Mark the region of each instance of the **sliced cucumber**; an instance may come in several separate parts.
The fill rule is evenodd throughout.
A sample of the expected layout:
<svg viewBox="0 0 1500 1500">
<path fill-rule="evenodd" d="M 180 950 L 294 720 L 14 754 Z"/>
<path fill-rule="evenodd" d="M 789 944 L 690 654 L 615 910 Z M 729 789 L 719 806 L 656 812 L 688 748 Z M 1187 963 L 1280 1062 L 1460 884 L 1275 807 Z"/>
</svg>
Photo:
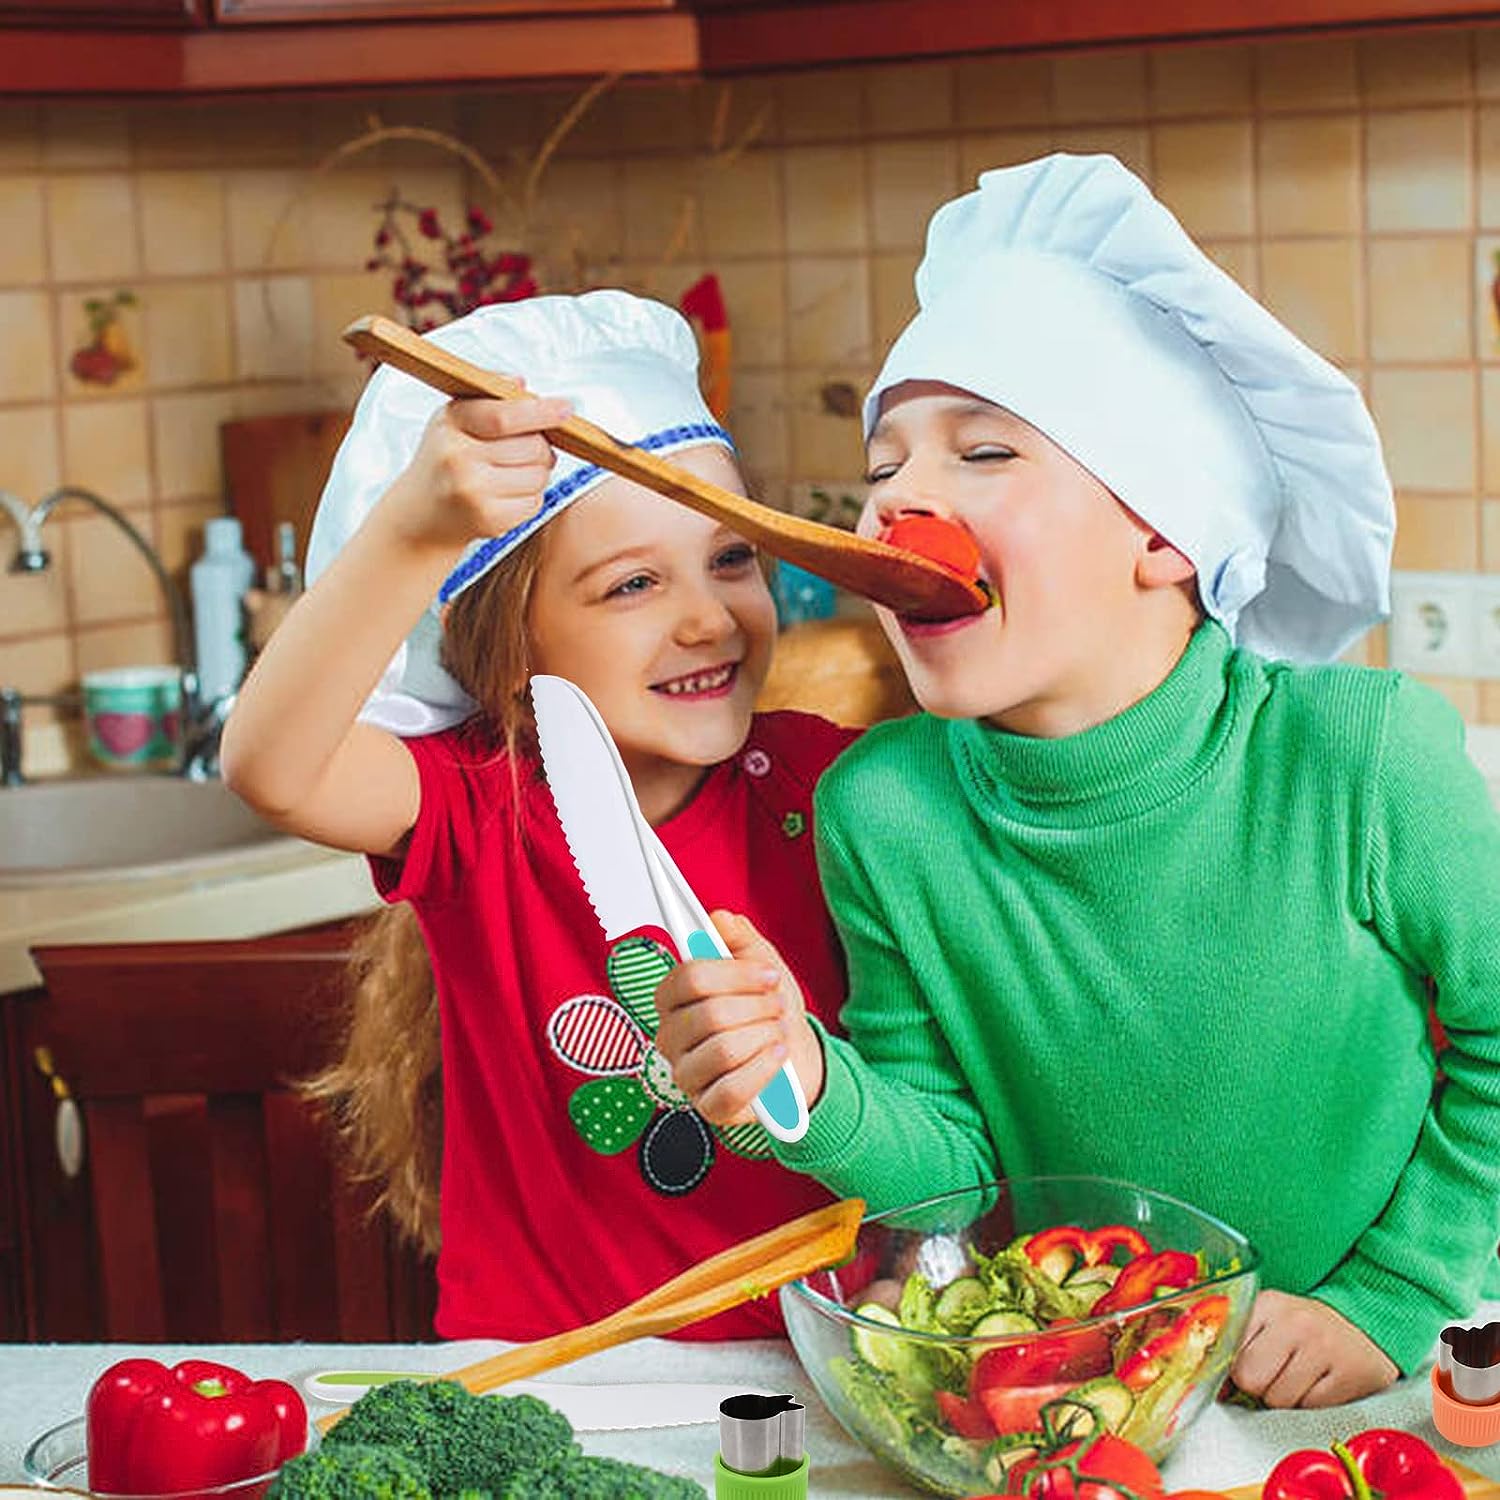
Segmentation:
<svg viewBox="0 0 1500 1500">
<path fill-rule="evenodd" d="M 1067 1278 L 1067 1286 L 1073 1287 L 1092 1282 L 1100 1282 L 1111 1286 L 1118 1277 L 1121 1268 L 1110 1264 L 1097 1264 L 1090 1266 L 1082 1266 Z"/>
<path fill-rule="evenodd" d="M 869 1365 L 892 1376 L 903 1390 L 916 1397 L 930 1396 L 936 1382 L 932 1365 L 914 1341 L 860 1327 L 853 1331 L 853 1344 L 858 1355 Z M 856 1309 L 858 1316 L 898 1330 L 904 1326 L 897 1317 L 879 1303 L 867 1303 Z"/>
<path fill-rule="evenodd" d="M 935 1315 L 939 1322 L 959 1332 L 968 1332 L 977 1321 L 983 1318 L 992 1299 L 991 1294 L 981 1281 L 974 1277 L 960 1277 L 948 1285 L 937 1299 Z"/>
<path fill-rule="evenodd" d="M 1065 1290 L 1074 1305 L 1078 1317 L 1090 1315 L 1094 1306 L 1109 1291 L 1109 1285 L 1101 1281 L 1083 1281 L 1074 1280 L 1067 1283 Z"/>
<path fill-rule="evenodd" d="M 1073 1248 L 1063 1245 L 1057 1245 L 1043 1254 L 1040 1260 L 1036 1262 L 1037 1268 L 1054 1282 L 1061 1283 L 1068 1278 L 1075 1266 L 1083 1264 L 1081 1258 Z"/>
<path fill-rule="evenodd" d="M 1025 1313 L 997 1311 L 981 1318 L 970 1330 L 970 1337 L 987 1338 L 1037 1331 L 1040 1325 Z"/>
<path fill-rule="evenodd" d="M 1004 1435 L 991 1444 L 984 1468 L 986 1482 L 1003 1489 L 1010 1470 L 1022 1461 L 1038 1456 L 1044 1435 L 1036 1431 Z"/>
<path fill-rule="evenodd" d="M 1102 1376 L 1075 1387 L 1055 1403 L 1055 1422 L 1059 1429 L 1077 1419 L 1079 1436 L 1087 1435 L 1094 1427 L 1093 1413 L 1097 1413 L 1098 1417 L 1110 1432 L 1118 1434 L 1130 1415 L 1134 1402 L 1133 1394 L 1121 1381 L 1112 1376 Z"/>
<path fill-rule="evenodd" d="M 902 1346 L 899 1340 L 872 1331 L 863 1327 L 856 1327 L 853 1332 L 853 1342 L 856 1353 L 867 1363 L 877 1369 L 894 1374 L 904 1362 Z M 862 1319 L 899 1329 L 901 1324 L 897 1316 L 881 1303 L 869 1302 L 857 1307 L 856 1314 Z"/>
</svg>

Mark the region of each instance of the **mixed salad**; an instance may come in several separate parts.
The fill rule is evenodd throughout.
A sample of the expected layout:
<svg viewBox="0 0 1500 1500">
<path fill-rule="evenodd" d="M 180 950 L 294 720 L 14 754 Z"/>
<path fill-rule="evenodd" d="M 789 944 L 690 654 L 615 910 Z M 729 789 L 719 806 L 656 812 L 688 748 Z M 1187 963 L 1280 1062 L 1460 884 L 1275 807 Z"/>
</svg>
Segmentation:
<svg viewBox="0 0 1500 1500">
<path fill-rule="evenodd" d="M 940 1286 L 919 1270 L 898 1281 L 871 1281 L 856 1302 L 851 1357 L 833 1360 L 833 1372 L 865 1440 L 911 1475 L 959 1496 L 1006 1487 L 1007 1475 L 1071 1434 L 1111 1433 L 1159 1457 L 1186 1395 L 1212 1360 L 1228 1362 L 1222 1336 L 1232 1311 L 1229 1296 L 1211 1292 L 1186 1302 L 1179 1295 L 1211 1275 L 1198 1254 L 1156 1249 L 1131 1225 L 1110 1225 L 1093 1231 L 1063 1224 L 1018 1238 L 991 1256 L 968 1247 L 965 1271 Z M 908 1332 L 1006 1341 L 987 1345 L 907 1338 Z M 1072 1326 L 1114 1312 L 1115 1321 Z"/>
</svg>

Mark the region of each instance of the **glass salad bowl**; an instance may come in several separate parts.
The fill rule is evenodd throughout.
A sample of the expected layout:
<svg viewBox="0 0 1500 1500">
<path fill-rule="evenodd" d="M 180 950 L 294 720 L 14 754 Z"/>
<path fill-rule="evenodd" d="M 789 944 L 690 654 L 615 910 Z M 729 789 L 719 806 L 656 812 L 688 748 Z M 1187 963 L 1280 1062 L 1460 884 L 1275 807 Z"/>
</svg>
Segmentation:
<svg viewBox="0 0 1500 1500">
<path fill-rule="evenodd" d="M 916 1484 L 936 1494 L 966 1496 L 1004 1492 L 1013 1469 L 1033 1462 L 1046 1444 L 1110 1430 L 1160 1462 L 1220 1386 L 1244 1329 L 1257 1290 L 1259 1255 L 1244 1235 L 1186 1203 L 1128 1183 L 1095 1177 L 1039 1177 L 1002 1180 L 871 1216 L 863 1222 L 850 1261 L 782 1287 L 780 1298 L 790 1338 L 819 1395 L 848 1432 Z"/>
<path fill-rule="evenodd" d="M 39 1489 L 92 1496 L 94 1500 L 141 1500 L 137 1497 L 88 1489 L 87 1420 L 80 1416 L 64 1422 L 39 1435 L 28 1447 L 23 1458 L 23 1471 L 29 1483 Z M 253 1500 L 264 1495 L 276 1473 L 274 1469 L 265 1473 L 224 1485 L 190 1491 L 185 1496 L 169 1497 L 165 1500 L 198 1500 L 202 1497 L 231 1497 L 235 1500 Z"/>
</svg>

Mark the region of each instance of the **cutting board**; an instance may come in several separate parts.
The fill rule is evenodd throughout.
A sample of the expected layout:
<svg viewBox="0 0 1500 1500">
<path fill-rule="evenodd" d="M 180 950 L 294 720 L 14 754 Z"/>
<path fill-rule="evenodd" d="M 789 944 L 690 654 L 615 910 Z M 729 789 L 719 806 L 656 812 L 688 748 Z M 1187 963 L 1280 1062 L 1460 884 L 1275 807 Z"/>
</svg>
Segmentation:
<svg viewBox="0 0 1500 1500">
<path fill-rule="evenodd" d="M 1463 1484 L 1467 1500 L 1500 1500 L 1500 1482 L 1482 1475 L 1451 1459 L 1444 1459 Z M 1250 1484 L 1229 1489 L 1223 1492 L 1231 1500 L 1259 1500 L 1262 1484 Z"/>
<path fill-rule="evenodd" d="M 277 524 L 289 520 L 296 530 L 298 562 L 304 559 L 313 516 L 334 455 L 349 425 L 349 412 L 328 410 L 280 414 L 221 423 L 221 447 L 230 511 L 241 520 L 245 546 L 263 572 L 274 560 Z"/>
</svg>

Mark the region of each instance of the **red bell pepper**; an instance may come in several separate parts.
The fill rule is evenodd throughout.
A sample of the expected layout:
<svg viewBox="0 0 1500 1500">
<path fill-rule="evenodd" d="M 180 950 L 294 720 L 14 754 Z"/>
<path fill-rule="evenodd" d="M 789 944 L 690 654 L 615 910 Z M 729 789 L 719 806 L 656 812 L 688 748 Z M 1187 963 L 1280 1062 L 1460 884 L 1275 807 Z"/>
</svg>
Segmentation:
<svg viewBox="0 0 1500 1500">
<path fill-rule="evenodd" d="M 1230 1303 L 1227 1296 L 1213 1295 L 1204 1298 L 1183 1310 L 1166 1329 L 1150 1338 L 1143 1346 L 1125 1360 L 1117 1371 L 1117 1378 L 1133 1391 L 1143 1390 L 1161 1375 L 1169 1361 L 1189 1355 L 1195 1365 L 1217 1339 L 1229 1317 Z"/>
<path fill-rule="evenodd" d="M 89 1489 L 104 1492 L 144 1496 L 189 1494 L 265 1474 L 305 1449 L 307 1434 L 306 1406 L 294 1387 L 281 1380 L 255 1381 L 233 1368 L 205 1360 L 187 1360 L 169 1368 L 151 1359 L 131 1358 L 114 1364 L 97 1379 L 88 1396 L 86 1413 Z"/>
<path fill-rule="evenodd" d="M 1300 1450 L 1287 1455 L 1273 1469 L 1264 1486 L 1262 1500 L 1392 1500 L 1463 1500 L 1465 1492 L 1460 1481 L 1428 1444 L 1412 1434 L 1397 1429 L 1368 1429 L 1341 1443 L 1334 1443 L 1329 1450 Z"/>
<path fill-rule="evenodd" d="M 1197 1256 L 1184 1252 L 1167 1250 L 1134 1258 L 1121 1271 L 1110 1289 L 1092 1305 L 1091 1315 L 1096 1316 L 1129 1308 L 1153 1300 L 1159 1288 L 1178 1290 L 1189 1286 L 1198 1279 L 1199 1271 Z"/>
</svg>

